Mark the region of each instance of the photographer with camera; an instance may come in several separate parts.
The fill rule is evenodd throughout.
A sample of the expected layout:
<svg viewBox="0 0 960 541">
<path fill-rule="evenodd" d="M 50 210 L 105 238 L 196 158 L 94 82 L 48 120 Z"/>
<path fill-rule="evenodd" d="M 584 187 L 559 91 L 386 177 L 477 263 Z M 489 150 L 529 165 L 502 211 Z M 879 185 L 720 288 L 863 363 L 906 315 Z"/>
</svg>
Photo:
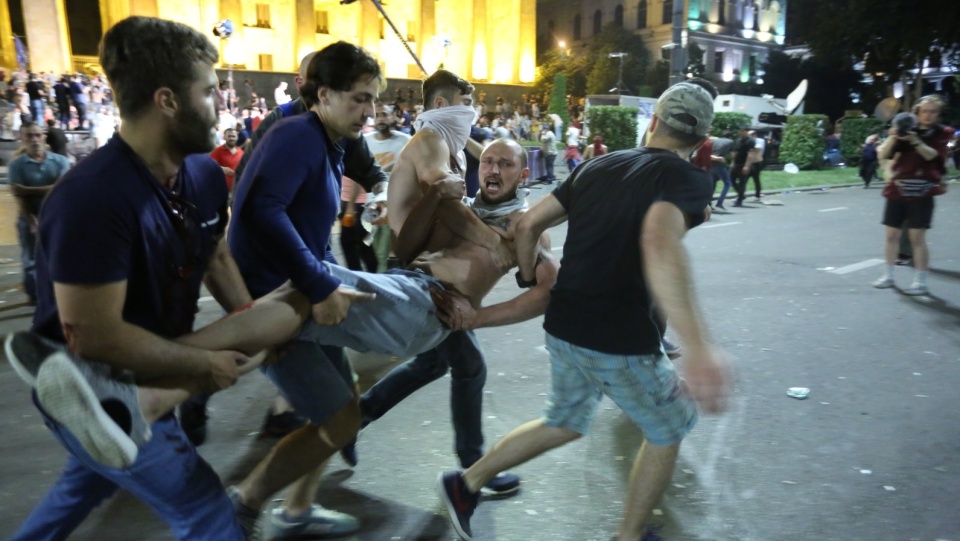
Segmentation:
<svg viewBox="0 0 960 541">
<path fill-rule="evenodd" d="M 883 192 L 887 200 L 882 223 L 886 226 L 885 247 L 885 274 L 873 283 L 874 288 L 893 288 L 895 263 L 901 236 L 901 229 L 906 223 L 909 239 L 912 245 L 915 273 L 912 285 L 901 291 L 909 296 L 928 295 L 927 280 L 930 259 L 924 233 L 931 227 L 935 196 L 946 192 L 946 186 L 941 180 L 945 172 L 947 145 L 954 133 L 953 129 L 939 124 L 938 119 L 944 104 L 939 96 L 932 95 L 920 99 L 915 108 L 916 115 L 903 112 L 894 118 L 888 137 L 877 151 L 881 159 L 893 159 L 892 174 Z"/>
</svg>

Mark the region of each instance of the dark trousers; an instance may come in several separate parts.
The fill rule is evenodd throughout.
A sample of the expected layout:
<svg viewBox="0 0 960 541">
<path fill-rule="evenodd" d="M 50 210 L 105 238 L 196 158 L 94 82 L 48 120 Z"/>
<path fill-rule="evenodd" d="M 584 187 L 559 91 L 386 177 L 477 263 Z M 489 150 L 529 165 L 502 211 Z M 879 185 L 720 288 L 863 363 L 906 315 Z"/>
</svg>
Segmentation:
<svg viewBox="0 0 960 541">
<path fill-rule="evenodd" d="M 871 181 L 878 178 L 877 173 L 879 164 L 877 160 L 864 160 L 860 166 L 860 174 L 865 186 L 869 186 Z"/>
<path fill-rule="evenodd" d="M 354 211 L 354 222 L 352 226 L 348 227 L 344 225 L 342 219 L 347 211 L 348 203 L 342 202 L 341 215 L 341 228 L 340 241 L 347 267 L 352 270 L 363 271 L 365 266 L 366 272 L 377 273 L 378 263 L 375 251 L 372 246 L 367 245 L 364 241 L 368 233 L 361 223 L 361 216 L 364 204 L 356 204 Z"/>
<path fill-rule="evenodd" d="M 77 112 L 78 122 L 78 129 L 83 129 L 86 121 L 86 104 L 78 103 L 74 104 Z"/>
<path fill-rule="evenodd" d="M 544 155 L 545 175 L 542 177 L 545 182 L 550 183 L 555 181 L 556 179 L 554 171 L 554 167 L 557 155 L 557 154 L 548 155 Z"/>
<path fill-rule="evenodd" d="M 451 375 L 451 416 L 455 434 L 455 449 L 463 467 L 468 468 L 482 457 L 483 440 L 482 427 L 482 400 L 487 371 L 478 341 L 472 331 L 457 331 L 452 333 L 438 346 L 395 368 L 361 397 L 361 407 L 364 426 L 379 418 L 417 390 L 442 377 L 449 368 Z"/>
<path fill-rule="evenodd" d="M 749 171 L 746 173 L 743 172 L 743 164 L 734 164 L 731 169 L 731 173 L 734 190 L 736 191 L 737 195 L 736 203 L 739 204 L 743 202 L 745 198 L 746 185 L 749 177 Z"/>
<path fill-rule="evenodd" d="M 762 169 L 762 163 L 756 163 L 750 166 L 749 178 L 752 178 L 754 182 L 755 192 L 755 197 L 760 200 L 761 197 L 761 190 L 762 190 L 760 177 Z M 746 179 L 744 182 L 744 192 L 746 188 Z"/>
</svg>

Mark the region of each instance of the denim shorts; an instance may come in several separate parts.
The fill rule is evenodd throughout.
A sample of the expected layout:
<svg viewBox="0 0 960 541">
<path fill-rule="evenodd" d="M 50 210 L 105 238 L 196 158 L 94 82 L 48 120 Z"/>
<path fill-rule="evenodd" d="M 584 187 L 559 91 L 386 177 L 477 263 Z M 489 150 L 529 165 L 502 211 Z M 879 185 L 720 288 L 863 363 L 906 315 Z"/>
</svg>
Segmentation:
<svg viewBox="0 0 960 541">
<path fill-rule="evenodd" d="M 392 269 L 382 275 L 351 270 L 326 263 L 331 275 L 339 279 L 343 286 L 362 291 L 376 294 L 376 300 L 352 303 L 347 316 L 340 324 L 325 326 L 311 325 L 302 336 L 320 344 L 347 347 L 360 352 L 373 352 L 400 357 L 412 357 L 439 345 L 450 333 L 436 316 L 436 308 L 429 291 L 434 288 L 443 289 L 439 281 L 423 272 Z"/>
<path fill-rule="evenodd" d="M 662 352 L 654 355 L 619 355 L 603 353 L 574 345 L 546 333 L 546 347 L 551 356 L 552 380 L 552 391 L 544 416 L 546 424 L 553 427 L 570 429 L 581 434 L 586 434 L 594 418 L 597 407 L 604 394 L 612 399 L 631 420 L 642 430 L 647 441 L 655 445 L 666 446 L 678 443 L 690 432 L 698 418 L 695 402 L 681 390 L 680 380 L 671 362 Z"/>
</svg>

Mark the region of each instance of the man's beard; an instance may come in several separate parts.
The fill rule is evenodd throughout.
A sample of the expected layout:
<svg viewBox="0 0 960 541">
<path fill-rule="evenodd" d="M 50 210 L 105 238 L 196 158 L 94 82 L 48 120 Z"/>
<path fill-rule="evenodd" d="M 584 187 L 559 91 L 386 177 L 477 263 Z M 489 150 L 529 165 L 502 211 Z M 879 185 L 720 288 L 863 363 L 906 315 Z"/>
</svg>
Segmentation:
<svg viewBox="0 0 960 541">
<path fill-rule="evenodd" d="M 216 147 L 216 139 L 214 129 L 214 120 L 209 117 L 205 119 L 201 111 L 194 109 L 182 109 L 174 118 L 175 124 L 173 128 L 173 139 L 172 144 L 178 151 L 184 155 L 199 153 L 208 153 Z"/>
<path fill-rule="evenodd" d="M 378 124 L 377 123 L 376 128 L 378 132 L 379 133 L 384 136 L 389 136 L 391 133 L 391 129 L 389 124 Z"/>
<path fill-rule="evenodd" d="M 511 201 L 517 197 L 519 187 L 519 183 L 511 191 L 503 192 L 497 197 L 491 200 L 482 189 L 478 190 L 478 196 L 485 204 L 496 205 L 510 201 Z M 502 186 L 505 185 L 501 177 L 498 183 Z"/>
</svg>

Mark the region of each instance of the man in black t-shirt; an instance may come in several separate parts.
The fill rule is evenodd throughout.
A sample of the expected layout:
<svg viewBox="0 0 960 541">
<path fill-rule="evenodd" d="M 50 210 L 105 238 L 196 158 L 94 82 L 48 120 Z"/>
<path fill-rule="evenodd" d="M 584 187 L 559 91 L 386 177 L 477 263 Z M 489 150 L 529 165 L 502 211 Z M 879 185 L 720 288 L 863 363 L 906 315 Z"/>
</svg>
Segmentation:
<svg viewBox="0 0 960 541">
<path fill-rule="evenodd" d="M 45 108 L 45 104 L 44 99 L 46 95 L 43 83 L 35 73 L 29 73 L 29 81 L 25 84 L 25 89 L 28 95 L 29 101 L 29 109 L 34 122 L 39 124 L 43 124 L 43 116 Z"/>
<path fill-rule="evenodd" d="M 470 519 L 478 502 L 479 489 L 499 472 L 586 435 L 599 401 L 605 393 L 643 430 L 645 441 L 637 456 L 618 536 L 619 541 L 648 539 L 644 522 L 669 483 L 680 444 L 697 420 L 696 401 L 708 412 L 722 411 L 727 382 L 721 356 L 708 344 L 703 320 L 695 301 L 682 239 L 687 230 L 703 222 L 712 190 L 708 175 L 688 162 L 688 158 L 706 139 L 713 117 L 713 98 L 700 86 L 682 82 L 668 89 L 658 101 L 644 148 L 611 153 L 581 165 L 565 183 L 530 210 L 517 226 L 515 239 L 519 261 L 518 283 L 525 287 L 536 283 L 537 239 L 551 225 L 569 220 L 563 260 L 544 320 L 552 368 L 552 393 L 544 417 L 516 428 L 468 470 L 441 473 L 437 486 L 457 532 L 465 539 L 471 539 Z M 661 347 L 660 333 L 652 313 L 653 300 L 671 321 L 686 347 L 683 384 Z"/>
<path fill-rule="evenodd" d="M 756 140 L 749 136 L 749 129 L 745 126 L 741 126 L 739 130 L 739 136 L 734 145 L 734 160 L 731 169 L 731 175 L 733 179 L 733 185 L 738 195 L 733 207 L 742 207 L 745 196 L 746 185 L 750 174 L 752 165 L 758 162 L 758 149 L 756 149 Z"/>
</svg>

